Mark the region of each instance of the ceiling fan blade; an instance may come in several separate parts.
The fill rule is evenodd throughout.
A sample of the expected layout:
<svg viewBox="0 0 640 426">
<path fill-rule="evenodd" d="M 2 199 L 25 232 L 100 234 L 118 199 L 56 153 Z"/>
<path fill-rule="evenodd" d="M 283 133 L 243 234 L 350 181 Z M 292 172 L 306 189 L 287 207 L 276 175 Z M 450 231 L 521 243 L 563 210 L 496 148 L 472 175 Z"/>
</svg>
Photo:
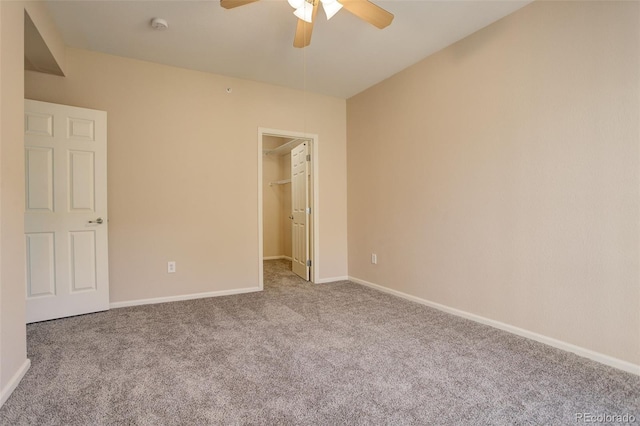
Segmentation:
<svg viewBox="0 0 640 426">
<path fill-rule="evenodd" d="M 220 0 L 220 6 L 226 9 L 229 9 L 244 5 L 258 1 L 259 0 Z"/>
<path fill-rule="evenodd" d="M 301 19 L 298 20 L 293 46 L 299 48 L 305 47 L 310 44 L 313 27 L 315 21 L 318 8 L 319 0 L 316 0 L 313 7 L 312 16 L 312 21 L 313 22 L 309 23 Z"/>
<path fill-rule="evenodd" d="M 367 22 L 381 29 L 390 25 L 394 17 L 394 15 L 367 0 L 340 0 L 340 2 L 346 10 Z"/>
</svg>

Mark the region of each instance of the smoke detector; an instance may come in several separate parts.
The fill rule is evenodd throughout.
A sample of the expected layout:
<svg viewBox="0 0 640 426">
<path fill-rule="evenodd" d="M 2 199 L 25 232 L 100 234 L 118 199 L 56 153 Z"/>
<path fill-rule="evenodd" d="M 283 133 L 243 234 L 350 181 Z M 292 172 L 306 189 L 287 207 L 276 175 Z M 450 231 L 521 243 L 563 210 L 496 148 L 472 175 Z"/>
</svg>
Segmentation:
<svg viewBox="0 0 640 426">
<path fill-rule="evenodd" d="M 164 30 L 168 28 L 168 23 L 165 19 L 159 18 L 153 18 L 150 23 L 152 28 L 156 30 Z"/>
</svg>

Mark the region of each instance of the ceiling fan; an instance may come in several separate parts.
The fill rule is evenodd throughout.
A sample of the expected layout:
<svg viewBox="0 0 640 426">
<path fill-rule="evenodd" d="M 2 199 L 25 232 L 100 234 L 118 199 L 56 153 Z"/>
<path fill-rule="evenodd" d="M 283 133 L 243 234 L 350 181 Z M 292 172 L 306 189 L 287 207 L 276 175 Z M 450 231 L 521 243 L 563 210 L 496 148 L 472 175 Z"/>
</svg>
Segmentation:
<svg viewBox="0 0 640 426">
<path fill-rule="evenodd" d="M 348 11 L 363 20 L 381 29 L 385 28 L 392 22 L 394 15 L 367 0 L 288 0 L 289 4 L 295 9 L 294 15 L 298 18 L 297 26 L 294 39 L 294 47 L 302 48 L 310 44 L 311 36 L 315 19 L 319 4 L 322 3 L 324 9 L 328 20 L 343 7 Z M 221 7 L 229 9 L 255 2 L 259 0 L 220 0 Z"/>
</svg>

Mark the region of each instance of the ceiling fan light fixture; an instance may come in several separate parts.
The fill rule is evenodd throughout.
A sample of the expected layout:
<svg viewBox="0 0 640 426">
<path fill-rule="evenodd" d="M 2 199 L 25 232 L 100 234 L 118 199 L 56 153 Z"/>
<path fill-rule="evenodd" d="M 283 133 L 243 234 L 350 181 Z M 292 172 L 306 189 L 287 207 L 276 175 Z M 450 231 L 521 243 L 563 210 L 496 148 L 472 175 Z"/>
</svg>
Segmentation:
<svg viewBox="0 0 640 426">
<path fill-rule="evenodd" d="M 288 0 L 288 2 L 294 9 L 293 15 L 297 18 L 296 30 L 294 38 L 293 47 L 298 48 L 304 48 L 310 44 L 313 27 L 313 21 L 317 12 L 318 3 L 322 2 L 328 21 L 343 7 L 352 14 L 366 22 L 380 29 L 385 28 L 390 25 L 394 18 L 393 14 L 378 6 L 369 0 Z M 226 9 L 230 9 L 259 1 L 260 0 L 220 0 L 220 6 Z"/>
<path fill-rule="evenodd" d="M 332 18 L 343 6 L 336 0 L 322 0 L 322 5 L 326 15 L 327 19 L 328 20 Z"/>
<path fill-rule="evenodd" d="M 288 0 L 289 5 L 294 9 L 297 9 L 301 7 L 305 2 L 305 0 Z"/>
<path fill-rule="evenodd" d="M 295 16 L 304 21 L 310 23 L 312 23 L 313 6 L 312 4 L 307 2 L 308 1 L 304 1 L 304 3 L 299 8 L 298 7 L 294 13 Z"/>
</svg>

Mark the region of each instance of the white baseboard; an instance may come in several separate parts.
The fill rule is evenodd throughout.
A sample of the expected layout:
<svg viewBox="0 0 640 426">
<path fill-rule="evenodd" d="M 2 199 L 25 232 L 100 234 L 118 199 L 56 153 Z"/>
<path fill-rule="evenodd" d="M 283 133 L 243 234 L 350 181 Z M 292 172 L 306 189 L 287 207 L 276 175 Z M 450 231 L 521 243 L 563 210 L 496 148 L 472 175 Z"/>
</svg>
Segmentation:
<svg viewBox="0 0 640 426">
<path fill-rule="evenodd" d="M 280 256 L 271 256 L 263 257 L 263 260 L 277 260 L 284 259 L 290 261 L 292 260 L 292 258 L 288 256 L 282 255 L 278 255 Z"/>
<path fill-rule="evenodd" d="M 241 294 L 262 291 L 261 287 L 249 287 L 251 288 L 246 288 L 199 293 L 190 294 L 173 296 L 134 300 L 110 303 L 110 309 L 143 305 L 163 303 L 196 299 L 223 296 Z"/>
<path fill-rule="evenodd" d="M 602 364 L 622 370 L 633 374 L 640 375 L 640 365 L 635 364 L 578 346 L 556 339 L 530 331 L 498 321 L 447 306 L 411 295 L 376 284 L 354 277 L 349 277 L 350 281 L 362 285 L 387 293 L 409 300 L 455 315 L 467 319 L 499 329 L 566 351 L 571 352 L 580 356 L 593 360 Z"/>
<path fill-rule="evenodd" d="M 31 364 L 30 359 L 26 359 L 19 369 L 11 378 L 7 384 L 0 392 L 0 408 L 5 403 L 13 392 L 17 387 L 22 379 L 29 369 Z"/>
<path fill-rule="evenodd" d="M 341 276 L 339 277 L 334 277 L 318 279 L 313 283 L 317 284 L 331 283 L 335 282 L 344 281 L 350 280 L 348 276 Z"/>
</svg>

